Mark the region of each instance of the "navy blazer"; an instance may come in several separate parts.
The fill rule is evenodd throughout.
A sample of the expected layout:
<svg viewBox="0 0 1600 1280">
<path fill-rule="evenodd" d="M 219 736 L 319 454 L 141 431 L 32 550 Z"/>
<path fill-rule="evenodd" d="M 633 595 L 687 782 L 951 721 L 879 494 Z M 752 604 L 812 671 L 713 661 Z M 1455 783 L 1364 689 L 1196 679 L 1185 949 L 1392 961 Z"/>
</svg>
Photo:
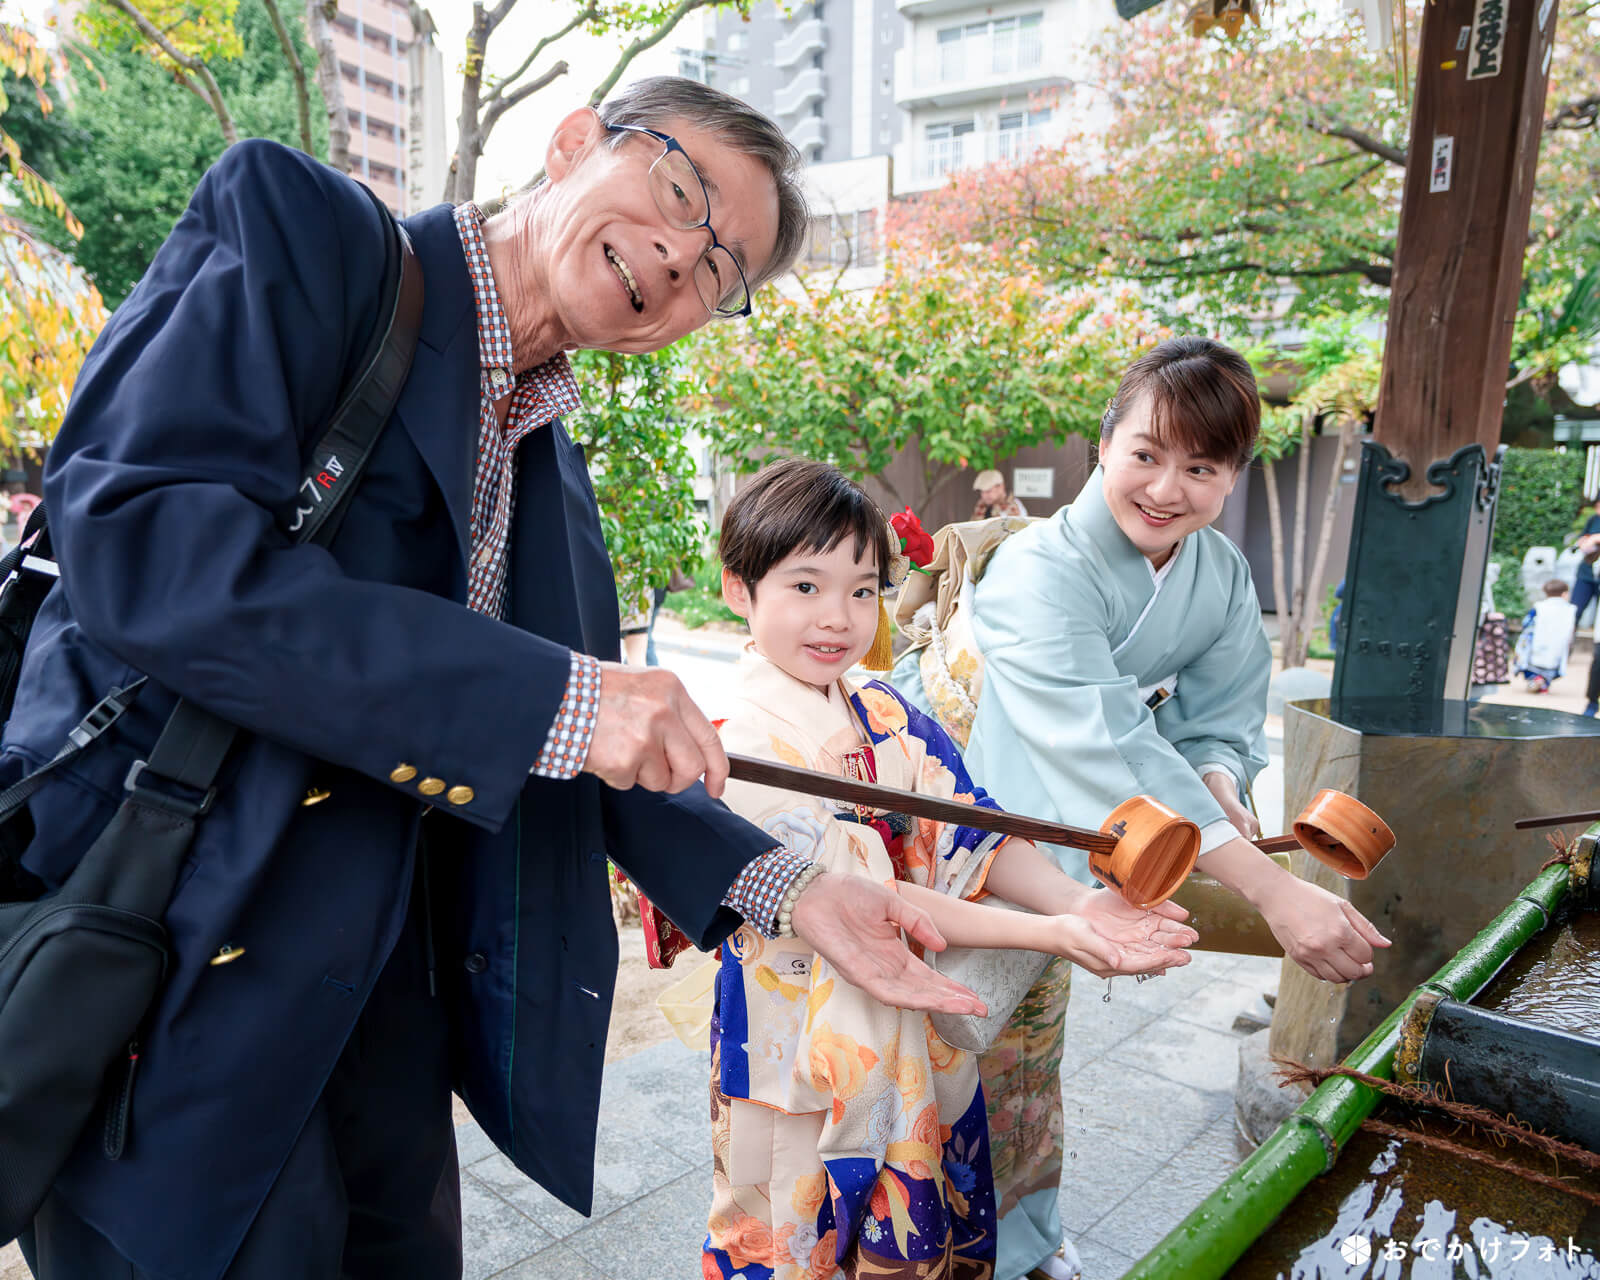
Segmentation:
<svg viewBox="0 0 1600 1280">
<path fill-rule="evenodd" d="M 407 221 L 424 273 L 426 301 L 414 367 L 331 548 L 291 545 L 274 518 L 294 496 L 302 461 L 367 343 L 382 282 L 383 242 L 375 209 L 350 179 L 275 143 L 233 146 L 201 182 L 181 220 L 85 362 L 43 485 L 63 577 L 40 614 L 0 763 L 6 779 L 49 759 L 73 724 L 110 687 L 146 672 L 152 681 L 118 729 L 38 792 L 31 805 L 37 831 L 26 865 L 58 883 L 114 812 L 130 762 L 146 756 L 179 694 L 243 727 L 167 913 L 176 962 L 144 1027 L 127 1154 L 107 1161 L 92 1125 L 56 1186 L 73 1208 L 139 1266 L 175 1280 L 207 1280 L 224 1272 L 319 1094 L 404 920 L 427 778 L 452 788 L 445 856 L 431 860 L 453 910 L 439 962 L 458 1040 L 459 1089 L 484 1129 L 519 1167 L 581 1212 L 591 1205 L 594 1126 L 617 948 L 606 884 L 607 853 L 703 947 L 717 944 L 739 921 L 719 902 L 741 867 L 773 842 L 695 787 L 676 797 L 529 776 L 563 694 L 573 649 L 615 660 L 619 650 L 617 597 L 582 454 L 556 422 L 520 445 L 505 623 L 464 607 L 471 488 L 479 418 L 479 347 L 471 282 L 448 206 Z M 234 964 L 207 965 L 224 944 L 246 949 Z M 332 793 L 314 808 L 299 803 L 313 784 Z M 461 963 L 474 952 L 489 963 L 478 973 Z"/>
</svg>

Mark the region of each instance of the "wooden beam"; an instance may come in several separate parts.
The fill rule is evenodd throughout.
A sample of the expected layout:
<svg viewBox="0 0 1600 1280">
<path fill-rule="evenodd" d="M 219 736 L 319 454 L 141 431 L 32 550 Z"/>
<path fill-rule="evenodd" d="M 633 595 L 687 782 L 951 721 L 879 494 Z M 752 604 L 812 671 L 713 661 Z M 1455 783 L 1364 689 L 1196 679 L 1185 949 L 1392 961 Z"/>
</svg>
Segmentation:
<svg viewBox="0 0 1600 1280">
<path fill-rule="evenodd" d="M 1414 501 L 1432 491 L 1423 474 L 1430 463 L 1476 441 L 1492 459 L 1499 440 L 1514 316 L 1517 308 L 1558 0 L 1435 0 L 1425 8 L 1418 61 L 1418 77 L 1389 311 L 1387 343 L 1373 436 L 1412 468 L 1400 492 Z"/>
</svg>

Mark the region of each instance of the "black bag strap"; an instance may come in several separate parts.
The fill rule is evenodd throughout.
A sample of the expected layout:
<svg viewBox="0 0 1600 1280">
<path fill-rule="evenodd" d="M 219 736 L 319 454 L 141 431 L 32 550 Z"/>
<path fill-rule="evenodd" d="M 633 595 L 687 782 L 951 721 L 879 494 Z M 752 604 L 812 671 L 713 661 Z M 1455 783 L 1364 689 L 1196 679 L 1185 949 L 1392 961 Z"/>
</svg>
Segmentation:
<svg viewBox="0 0 1600 1280">
<path fill-rule="evenodd" d="M 409 371 L 419 336 L 424 297 L 422 271 L 408 236 L 375 194 L 361 187 L 379 209 L 386 235 L 384 290 L 378 314 L 385 320 L 376 327 L 364 354 L 361 374 L 341 399 L 324 434 L 313 449 L 300 493 L 313 495 L 311 506 L 302 510 L 297 502 L 279 518 L 296 542 L 329 543 L 337 531 L 338 520 L 392 411 Z M 192 821 L 208 812 L 215 797 L 215 779 L 239 729 L 186 699 L 179 699 L 147 761 L 135 761 L 124 782 L 133 798 Z M 12 816 L 53 771 L 77 757 L 123 715 L 147 680 L 143 676 L 125 688 L 113 689 L 70 731 L 68 742 L 51 761 L 0 794 L 0 824 Z M 23 542 L 0 561 L 0 581 L 25 563 L 27 536 L 48 537 L 42 502 L 31 514 Z M 169 785 L 159 790 L 145 784 L 147 776 L 163 779 Z M 321 484 L 321 476 L 329 476 L 334 483 Z"/>
</svg>

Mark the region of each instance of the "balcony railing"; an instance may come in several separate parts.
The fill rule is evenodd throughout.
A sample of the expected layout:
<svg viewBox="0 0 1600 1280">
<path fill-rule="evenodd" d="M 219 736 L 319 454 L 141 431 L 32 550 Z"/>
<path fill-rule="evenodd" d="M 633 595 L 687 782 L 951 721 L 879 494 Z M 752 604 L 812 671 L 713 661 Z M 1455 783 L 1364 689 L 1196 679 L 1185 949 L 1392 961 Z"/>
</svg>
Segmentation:
<svg viewBox="0 0 1600 1280">
<path fill-rule="evenodd" d="M 813 116 L 808 116 L 801 119 L 797 125 L 785 131 L 792 144 L 805 156 L 809 156 L 811 148 L 825 145 L 827 134 L 826 124 L 823 119 Z"/>
<path fill-rule="evenodd" d="M 774 94 L 774 109 L 779 116 L 793 115 L 805 108 L 812 102 L 822 98 L 825 93 L 825 79 L 821 69 L 807 68 Z"/>
<path fill-rule="evenodd" d="M 812 18 L 803 22 L 777 42 L 774 51 L 774 64 L 781 68 L 790 67 L 810 55 L 823 50 L 827 47 L 827 28 L 820 19 Z"/>
<path fill-rule="evenodd" d="M 940 45 L 917 60 L 917 83 L 922 84 L 956 84 L 974 80 L 1001 78 L 1038 69 L 1043 65 L 1044 44 L 1042 26 L 1027 29 L 993 32 L 986 36 L 966 38 Z"/>
<path fill-rule="evenodd" d="M 1021 128 L 970 133 L 956 137 L 923 140 L 913 165 L 915 178 L 921 182 L 933 182 L 959 170 L 983 167 L 997 162 L 1016 163 L 1053 140 L 1048 124 Z"/>
</svg>

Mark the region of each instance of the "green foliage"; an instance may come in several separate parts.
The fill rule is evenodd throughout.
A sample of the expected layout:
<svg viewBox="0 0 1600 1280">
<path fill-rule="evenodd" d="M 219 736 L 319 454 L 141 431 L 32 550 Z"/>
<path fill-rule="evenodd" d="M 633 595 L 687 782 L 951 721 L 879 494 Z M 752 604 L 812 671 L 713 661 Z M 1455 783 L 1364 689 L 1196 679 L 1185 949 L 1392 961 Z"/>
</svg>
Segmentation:
<svg viewBox="0 0 1600 1280">
<path fill-rule="evenodd" d="M 695 393 L 696 385 L 680 347 L 656 353 L 624 356 L 612 352 L 583 350 L 571 357 L 580 384 L 585 388 L 585 408 L 567 423 L 573 439 L 583 446 L 617 580 L 623 614 L 648 607 L 650 588 L 666 586 L 675 568 L 689 569 L 698 564 L 706 528 L 694 504 L 695 458 L 685 439 L 684 405 Z"/>
<path fill-rule="evenodd" d="M 686 627 L 697 628 L 712 622 L 728 622 L 742 625 L 742 620 L 722 603 L 719 564 L 714 556 L 708 556 L 697 571 L 692 574 L 695 584 L 694 589 L 673 593 L 668 596 L 664 609 L 679 619 Z"/>
<path fill-rule="evenodd" d="M 1515 557 L 1519 589 L 1521 560 L 1528 549 L 1535 546 L 1551 546 L 1560 549 L 1573 526 L 1574 515 L 1582 501 L 1583 457 L 1581 453 L 1509 448 L 1504 458 L 1494 530 L 1493 551 L 1497 556 Z"/>
<path fill-rule="evenodd" d="M 1369 306 L 1345 312 L 1324 310 L 1310 318 L 1292 347 L 1258 343 L 1243 350 L 1260 382 L 1275 372 L 1292 373 L 1289 405 L 1263 405 L 1261 426 L 1257 441 L 1257 458 L 1272 464 L 1295 453 L 1305 436 L 1307 416 L 1321 419 L 1326 430 L 1346 421 L 1361 421 L 1375 409 L 1382 364 L 1382 344 L 1370 334 L 1379 318 Z"/>
<path fill-rule="evenodd" d="M 1325 588 L 1323 606 L 1319 613 L 1317 625 L 1308 643 L 1307 656 L 1314 659 L 1334 659 L 1336 655 L 1329 633 L 1329 623 L 1339 602 L 1336 592 L 1337 584 L 1330 583 Z"/>
<path fill-rule="evenodd" d="M 145 56 L 126 46 L 95 51 L 94 64 L 104 84 L 79 70 L 71 105 L 44 118 L 43 131 L 51 137 L 51 159 L 58 188 L 85 225 L 82 241 L 73 241 L 59 222 L 37 221 L 37 233 L 71 254 L 97 284 L 110 307 L 120 303 L 141 276 L 185 206 L 196 183 L 224 149 L 217 118 L 206 105 Z M 298 129 L 293 78 L 260 0 L 241 0 L 234 18 L 244 53 L 238 60 L 211 63 L 242 136 L 267 137 L 297 146 Z M 314 83 L 312 118 L 319 154 L 326 154 L 326 116 Z M 289 24 L 308 66 L 315 66 L 315 56 L 297 22 Z"/>
<path fill-rule="evenodd" d="M 1513 621 L 1520 620 L 1530 606 L 1521 579 L 1522 562 L 1520 556 L 1497 552 L 1491 556 L 1492 562 L 1500 566 L 1500 573 L 1491 588 L 1494 609 Z"/>
<path fill-rule="evenodd" d="M 855 477 L 877 476 L 897 503 L 918 507 L 960 468 L 985 468 L 1025 446 L 1094 433 L 1122 366 L 1159 335 L 1144 323 L 1131 294 L 1110 301 L 1089 293 L 1065 294 L 1045 284 L 1022 263 L 998 264 L 976 250 L 923 258 L 909 250 L 897 256 L 876 288 L 850 292 L 835 289 L 794 299 L 769 288 L 758 298 L 756 313 L 744 326 L 709 326 L 694 338 L 697 363 L 706 370 L 706 394 L 697 403 L 709 440 L 738 469 L 754 470 L 780 453 L 828 460 Z M 919 444 L 924 467 L 918 491 L 897 494 L 882 472 L 912 440 Z"/>
</svg>

